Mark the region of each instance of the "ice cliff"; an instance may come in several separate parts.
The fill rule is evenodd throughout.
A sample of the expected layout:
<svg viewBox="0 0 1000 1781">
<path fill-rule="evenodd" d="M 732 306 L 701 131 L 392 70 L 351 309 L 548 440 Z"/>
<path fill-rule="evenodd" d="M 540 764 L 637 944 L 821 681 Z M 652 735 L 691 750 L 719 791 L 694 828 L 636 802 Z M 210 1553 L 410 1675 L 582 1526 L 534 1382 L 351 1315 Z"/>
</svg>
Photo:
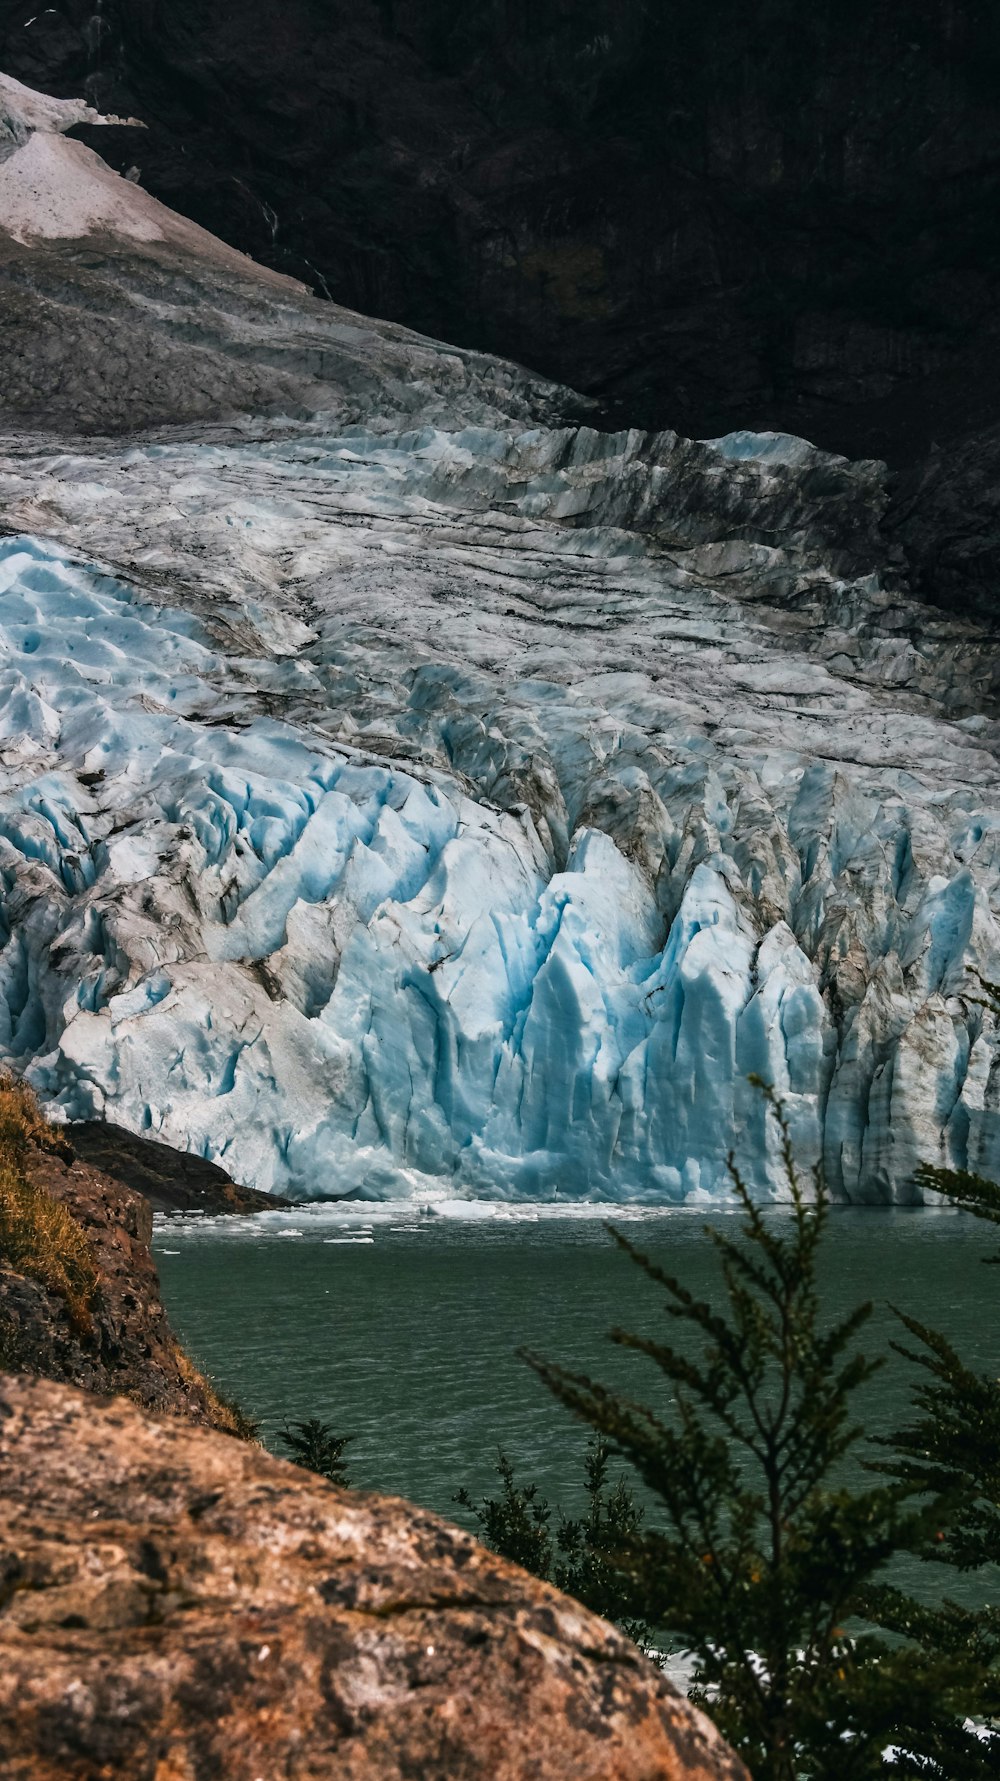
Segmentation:
<svg viewBox="0 0 1000 1781">
<path fill-rule="evenodd" d="M 852 1199 L 906 1198 L 920 1157 L 1000 1171 L 996 1032 L 966 968 L 1000 977 L 1000 785 L 995 654 L 983 630 L 913 603 L 877 575 L 880 467 L 825 457 L 799 439 L 741 434 L 706 443 L 553 423 L 561 396 L 521 373 L 284 293 L 268 294 L 283 368 L 301 351 L 330 399 L 307 418 L 254 418 L 110 440 L 21 427 L 0 446 L 0 1048 L 68 1118 L 102 1116 L 221 1161 L 238 1180 L 286 1192 L 699 1201 L 725 1191 L 730 1147 L 762 1195 L 781 1185 L 749 1072 L 773 1081 L 788 1106 L 803 1159 L 822 1158 L 834 1193 Z M 150 327 L 153 281 L 193 277 L 183 240 L 154 221 L 114 288 L 123 326 Z M 268 314 L 256 309 L 241 351 L 266 356 Z M 232 308 L 233 265 L 202 260 Z M 0 165 L 9 188 L 31 130 Z M 318 374 L 310 357 L 325 328 L 331 357 Z M 20 189 L 17 256 L 31 244 Z"/>
</svg>

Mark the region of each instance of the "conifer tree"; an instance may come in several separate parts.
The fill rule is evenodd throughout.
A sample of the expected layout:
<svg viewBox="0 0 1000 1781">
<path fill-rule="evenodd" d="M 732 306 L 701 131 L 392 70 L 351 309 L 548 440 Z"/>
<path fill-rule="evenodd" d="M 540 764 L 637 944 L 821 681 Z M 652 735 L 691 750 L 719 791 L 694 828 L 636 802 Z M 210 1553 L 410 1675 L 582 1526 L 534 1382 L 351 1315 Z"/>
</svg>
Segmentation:
<svg viewBox="0 0 1000 1781">
<path fill-rule="evenodd" d="M 355 1437 L 335 1435 L 331 1425 L 314 1417 L 306 1420 L 285 1425 L 277 1438 L 295 1464 L 315 1473 L 341 1488 L 350 1488 L 344 1449 Z"/>
<path fill-rule="evenodd" d="M 788 1191 L 790 1228 L 754 1202 L 733 1160 L 729 1167 L 743 1216 L 738 1238 L 709 1227 L 721 1273 L 720 1307 L 703 1300 L 613 1230 L 620 1247 L 667 1297 L 666 1314 L 680 1334 L 677 1342 L 614 1330 L 613 1341 L 653 1362 L 665 1384 L 660 1407 L 651 1409 L 535 1355 L 525 1356 L 554 1394 L 630 1462 L 658 1502 L 656 1521 L 623 1535 L 618 1561 L 633 1578 L 635 1609 L 692 1655 L 694 1690 L 759 1781 L 860 1781 L 890 1773 L 954 1780 L 937 1759 L 943 1739 L 958 1739 L 982 1676 L 969 1642 L 925 1644 L 914 1608 L 909 1639 L 887 1638 L 861 1621 L 885 1563 L 902 1547 L 920 1543 L 941 1508 L 914 1503 L 915 1485 L 901 1479 L 852 1489 L 844 1481 L 844 1465 L 862 1443 L 854 1396 L 881 1364 L 858 1345 L 872 1308 L 866 1304 L 827 1328 L 818 1305 L 817 1256 L 827 1218 L 827 1199 L 820 1174 L 809 1194 L 796 1169 L 787 1122 L 773 1090 L 759 1082 L 778 1127 Z M 891 1603 L 897 1622 L 906 1607 L 901 1595 Z"/>
</svg>

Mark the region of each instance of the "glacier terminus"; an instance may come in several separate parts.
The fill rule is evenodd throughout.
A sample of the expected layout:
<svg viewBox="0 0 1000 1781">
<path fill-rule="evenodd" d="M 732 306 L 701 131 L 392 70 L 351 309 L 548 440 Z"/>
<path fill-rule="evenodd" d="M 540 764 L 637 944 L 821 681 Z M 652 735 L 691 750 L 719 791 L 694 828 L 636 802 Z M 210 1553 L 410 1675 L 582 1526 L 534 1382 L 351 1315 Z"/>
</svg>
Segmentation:
<svg viewBox="0 0 1000 1781">
<path fill-rule="evenodd" d="M 23 340 L 21 408 L 30 422 L 0 440 L 0 1053 L 64 1119 L 103 1118 L 220 1161 L 238 1181 L 287 1194 L 705 1204 L 727 1194 L 730 1150 L 759 1195 L 779 1192 L 781 1176 L 752 1072 L 781 1093 L 804 1162 L 821 1161 L 836 1199 L 909 1201 L 919 1160 L 1000 1173 L 998 1036 L 973 974 L 1000 979 L 1000 737 L 995 649 L 982 628 L 913 600 L 880 555 L 883 467 L 830 457 L 787 435 L 741 433 L 710 441 L 593 429 L 581 401 L 515 367 L 336 310 L 179 222 L 63 134 L 73 117 L 7 83 L 1 187 L 19 193 L 8 252 L 77 316 L 107 319 L 104 351 L 151 364 L 143 429 L 125 434 L 109 409 L 87 418 L 87 353 L 54 393 Z M 197 286 L 206 318 L 171 391 L 175 308 Z M 41 174 L 62 203 L 47 234 L 31 220 Z M 203 360 L 214 403 L 202 408 L 190 366 Z M 101 246 L 103 272 L 81 261 L 79 240 Z"/>
</svg>

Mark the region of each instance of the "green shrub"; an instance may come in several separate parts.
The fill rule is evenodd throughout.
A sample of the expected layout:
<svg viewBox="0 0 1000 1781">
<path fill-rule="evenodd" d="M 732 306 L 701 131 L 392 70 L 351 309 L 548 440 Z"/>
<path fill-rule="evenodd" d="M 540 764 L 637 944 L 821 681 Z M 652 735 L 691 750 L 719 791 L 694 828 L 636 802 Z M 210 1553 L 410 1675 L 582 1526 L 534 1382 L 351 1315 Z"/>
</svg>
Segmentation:
<svg viewBox="0 0 1000 1781">
<path fill-rule="evenodd" d="M 614 1621 L 643 1647 L 652 1636 L 638 1609 L 638 1592 L 628 1564 L 644 1513 L 623 1475 L 609 1486 L 608 1476 L 613 1449 L 605 1438 L 595 1435 L 588 1444 L 584 1458 L 586 1509 L 582 1516 L 572 1518 L 560 1509 L 554 1520 L 550 1505 L 535 1485 L 519 1486 L 512 1464 L 502 1450 L 498 1451 L 496 1470 L 502 1484 L 498 1495 L 474 1501 L 465 1488 L 456 1493 L 454 1501 L 471 1513 L 479 1527 L 484 1545 L 571 1595 L 596 1614 Z"/>
</svg>

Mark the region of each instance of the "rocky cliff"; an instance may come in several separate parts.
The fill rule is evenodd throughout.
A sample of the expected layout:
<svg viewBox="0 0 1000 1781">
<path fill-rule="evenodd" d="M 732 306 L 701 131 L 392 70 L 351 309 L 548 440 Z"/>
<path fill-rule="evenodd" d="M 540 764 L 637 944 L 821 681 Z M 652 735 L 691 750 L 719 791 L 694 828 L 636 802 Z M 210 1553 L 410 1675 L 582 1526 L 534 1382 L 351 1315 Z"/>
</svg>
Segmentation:
<svg viewBox="0 0 1000 1781">
<path fill-rule="evenodd" d="M 155 1422 L 122 1400 L 106 1402 L 51 1383 L 5 1379 L 0 1384 L 0 1742 L 8 1781 L 89 1781 L 111 1773 L 120 1781 L 251 1781 L 280 1774 L 294 1781 L 525 1781 L 747 1781 L 745 1771 L 712 1728 L 620 1634 L 553 1590 L 495 1558 L 465 1533 L 402 1502 L 342 1492 L 239 1442 L 171 1420 Z"/>
<path fill-rule="evenodd" d="M 45 1234 L 29 1263 L 5 1253 L 0 1239 L 0 1361 L 5 1368 L 73 1384 L 89 1391 L 122 1394 L 154 1413 L 171 1413 L 234 1433 L 243 1425 L 239 1413 L 225 1404 L 180 1348 L 167 1321 L 151 1251 L 152 1211 L 149 1202 L 118 1179 L 105 1142 L 105 1160 L 112 1163 L 112 1172 L 91 1166 L 76 1156 L 66 1139 L 55 1133 L 41 1142 L 28 1142 L 22 1173 L 32 1194 L 55 1204 L 71 1222 Z M 46 1257 L 45 1244 L 57 1250 L 68 1229 L 72 1242 L 87 1252 L 86 1300 L 70 1298 L 61 1288 L 58 1255 Z M 171 1153 L 162 1150 L 161 1176 Z"/>
</svg>

